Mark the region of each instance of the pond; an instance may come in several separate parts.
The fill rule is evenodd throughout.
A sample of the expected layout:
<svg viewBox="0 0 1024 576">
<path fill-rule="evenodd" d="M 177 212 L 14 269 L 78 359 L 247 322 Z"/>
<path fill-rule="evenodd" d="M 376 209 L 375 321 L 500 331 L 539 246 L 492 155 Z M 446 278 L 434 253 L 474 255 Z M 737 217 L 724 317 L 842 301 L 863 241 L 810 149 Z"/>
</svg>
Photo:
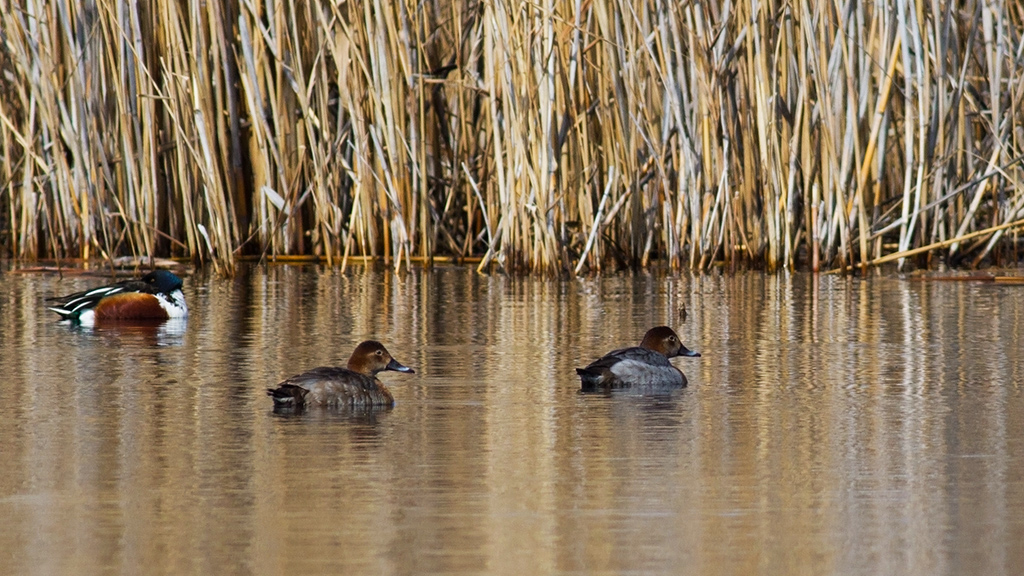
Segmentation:
<svg viewBox="0 0 1024 576">
<path fill-rule="evenodd" d="M 251 266 L 230 280 L 202 273 L 185 278 L 188 321 L 155 326 L 69 327 L 44 307 L 44 298 L 102 284 L 103 279 L 4 272 L 0 277 L 0 439 L 0 540 L 5 570 L 18 574 L 506 573 L 511 574 L 1021 574 L 1024 562 L 1024 287 L 975 282 L 932 282 L 882 275 L 862 279 L 802 274 L 628 274 L 579 279 L 512 278 L 454 266 L 405 272 L 308 266 Z M 358 341 L 377 339 L 416 374 L 381 373 L 397 401 L 393 409 L 275 413 L 264 389 L 316 365 L 343 365 Z M 611 349 L 636 344 L 649 327 L 670 324 L 701 357 L 673 359 L 690 380 L 687 388 L 666 393 L 582 394 L 575 370 Z"/>
</svg>

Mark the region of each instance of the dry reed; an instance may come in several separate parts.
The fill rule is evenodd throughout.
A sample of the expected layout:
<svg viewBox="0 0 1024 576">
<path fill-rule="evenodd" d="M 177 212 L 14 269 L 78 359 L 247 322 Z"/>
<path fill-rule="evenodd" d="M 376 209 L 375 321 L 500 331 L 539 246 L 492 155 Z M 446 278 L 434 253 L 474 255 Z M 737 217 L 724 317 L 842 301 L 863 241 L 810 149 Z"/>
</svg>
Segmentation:
<svg viewBox="0 0 1024 576">
<path fill-rule="evenodd" d="M 380 258 L 396 266 L 434 257 L 480 258 L 480 269 L 498 266 L 510 271 L 585 271 L 658 262 L 701 270 L 721 262 L 818 269 L 936 256 L 974 266 L 987 259 L 1018 261 L 1024 206 L 1024 81 L 1024 11 L 1015 3 L 808 2 L 670 3 L 629 0 L 540 0 L 534 3 L 443 0 L 414 4 L 376 0 L 302 3 L 206 2 L 148 3 L 0 0 L 0 150 L 0 245 L 15 258 L 101 258 L 155 254 L 193 258 L 229 270 L 240 255 L 317 255 L 342 265 L 352 256 Z"/>
</svg>

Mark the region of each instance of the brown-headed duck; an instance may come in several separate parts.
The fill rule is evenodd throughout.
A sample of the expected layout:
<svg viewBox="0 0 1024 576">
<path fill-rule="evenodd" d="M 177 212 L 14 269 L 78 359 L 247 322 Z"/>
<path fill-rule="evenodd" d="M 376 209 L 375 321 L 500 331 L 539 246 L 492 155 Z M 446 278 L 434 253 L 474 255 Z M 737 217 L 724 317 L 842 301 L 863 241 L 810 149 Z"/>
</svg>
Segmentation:
<svg viewBox="0 0 1024 576">
<path fill-rule="evenodd" d="M 106 320 L 162 320 L 187 317 L 188 311 L 182 291 L 183 282 L 177 275 L 165 270 L 155 270 L 137 279 L 128 280 L 60 297 L 49 298 L 55 305 L 47 307 L 59 314 L 63 320 L 87 326 Z"/>
<path fill-rule="evenodd" d="M 389 407 L 395 404 L 391 393 L 376 376 L 379 372 L 387 370 L 414 374 L 414 370 L 401 364 L 394 359 L 380 342 L 369 340 L 359 344 L 348 360 L 347 367 L 318 367 L 287 379 L 276 388 L 267 388 L 267 393 L 273 400 L 276 406 L 287 407 L 317 406 L 340 407 L 367 407 L 374 406 Z"/>
<path fill-rule="evenodd" d="M 576 368 L 584 391 L 611 388 L 646 387 L 685 387 L 688 381 L 681 371 L 669 362 L 669 358 L 680 356 L 699 357 L 699 353 L 687 349 L 681 342 L 677 334 L 666 325 L 649 329 L 639 346 L 612 351 L 583 368 Z"/>
</svg>

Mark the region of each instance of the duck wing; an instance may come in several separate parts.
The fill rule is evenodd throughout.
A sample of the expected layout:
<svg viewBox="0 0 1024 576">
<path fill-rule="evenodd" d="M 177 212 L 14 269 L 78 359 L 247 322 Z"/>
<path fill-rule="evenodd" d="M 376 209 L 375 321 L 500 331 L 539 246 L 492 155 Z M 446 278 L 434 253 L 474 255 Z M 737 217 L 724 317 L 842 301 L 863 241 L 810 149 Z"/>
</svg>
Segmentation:
<svg viewBox="0 0 1024 576">
<path fill-rule="evenodd" d="M 47 298 L 48 302 L 55 303 L 47 308 L 67 319 L 73 319 L 79 316 L 86 310 L 94 308 L 104 298 L 118 294 L 131 292 L 156 293 L 155 289 L 150 285 L 140 280 L 132 279 L 105 286 L 77 292 L 69 295 Z"/>
<path fill-rule="evenodd" d="M 287 403 L 322 405 L 384 405 L 393 402 L 387 389 L 382 386 L 376 378 L 341 367 L 318 367 L 291 377 L 280 383 L 277 389 L 268 389 L 268 394 L 278 402 L 278 398 L 283 398 Z M 296 395 L 301 393 L 301 400 Z"/>
<path fill-rule="evenodd" d="M 639 367 L 641 371 L 646 372 L 654 371 L 655 373 L 664 372 L 670 374 L 677 371 L 663 354 L 642 347 L 632 347 L 612 351 L 583 368 L 577 368 L 576 370 L 581 379 L 582 389 L 586 391 L 602 388 L 631 386 L 629 379 L 624 380 L 619 372 L 626 366 Z"/>
<path fill-rule="evenodd" d="M 668 358 L 661 353 L 640 347 L 632 347 L 612 351 L 591 363 L 587 368 L 610 367 L 618 362 L 627 361 L 634 361 L 652 365 L 653 366 L 672 366 Z"/>
</svg>

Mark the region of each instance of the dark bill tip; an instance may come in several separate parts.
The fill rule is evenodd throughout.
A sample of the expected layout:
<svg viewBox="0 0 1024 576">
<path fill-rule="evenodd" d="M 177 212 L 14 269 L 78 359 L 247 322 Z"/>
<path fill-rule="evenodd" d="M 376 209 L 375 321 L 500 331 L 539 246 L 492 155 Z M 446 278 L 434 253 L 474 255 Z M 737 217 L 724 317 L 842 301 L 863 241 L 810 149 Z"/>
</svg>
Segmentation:
<svg viewBox="0 0 1024 576">
<path fill-rule="evenodd" d="M 386 367 L 385 370 L 401 372 L 406 373 L 416 373 L 413 369 L 403 365 L 392 358 Z"/>
</svg>

